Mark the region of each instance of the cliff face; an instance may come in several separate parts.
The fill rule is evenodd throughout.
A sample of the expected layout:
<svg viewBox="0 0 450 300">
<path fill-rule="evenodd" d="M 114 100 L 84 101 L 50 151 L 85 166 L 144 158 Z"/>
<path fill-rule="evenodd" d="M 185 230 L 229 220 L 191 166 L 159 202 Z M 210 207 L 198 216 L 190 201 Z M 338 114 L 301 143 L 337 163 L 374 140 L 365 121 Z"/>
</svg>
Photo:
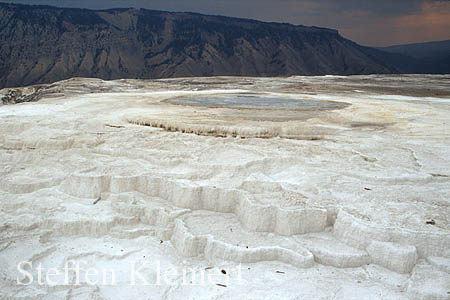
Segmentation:
<svg viewBox="0 0 450 300">
<path fill-rule="evenodd" d="M 275 23 L 267 23 L 250 20 L 185 13 L 176 13 L 131 9 L 118 9 L 99 11 L 5 4 L 0 4 L 0 87 L 18 86 L 55 81 L 72 77 L 97 77 L 102 79 L 229 75 L 266 76 L 344 74 L 390 73 L 399 71 L 377 55 L 377 50 L 370 51 L 341 36 L 335 30 Z"/>
</svg>

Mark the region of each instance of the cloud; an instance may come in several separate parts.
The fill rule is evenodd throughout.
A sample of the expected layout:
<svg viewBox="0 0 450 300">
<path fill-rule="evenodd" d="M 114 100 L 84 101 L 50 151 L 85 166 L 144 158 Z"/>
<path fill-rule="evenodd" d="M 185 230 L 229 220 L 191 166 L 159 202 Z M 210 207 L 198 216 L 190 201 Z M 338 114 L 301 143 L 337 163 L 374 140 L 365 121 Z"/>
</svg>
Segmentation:
<svg viewBox="0 0 450 300">
<path fill-rule="evenodd" d="M 341 24 L 340 29 L 342 34 L 363 44 L 370 45 L 390 45 L 411 43 L 428 41 L 445 40 L 450 39 L 450 1 L 422 1 L 419 7 L 402 13 L 387 15 L 378 15 L 370 13 L 359 19 L 355 14 L 350 15 L 345 24 Z"/>
</svg>

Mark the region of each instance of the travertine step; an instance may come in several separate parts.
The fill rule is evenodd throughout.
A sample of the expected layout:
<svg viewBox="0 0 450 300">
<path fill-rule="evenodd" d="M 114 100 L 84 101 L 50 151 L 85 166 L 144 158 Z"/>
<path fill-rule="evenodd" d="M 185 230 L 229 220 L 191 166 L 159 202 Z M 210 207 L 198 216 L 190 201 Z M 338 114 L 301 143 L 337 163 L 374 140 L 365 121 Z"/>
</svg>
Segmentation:
<svg viewBox="0 0 450 300">
<path fill-rule="evenodd" d="M 315 261 L 321 264 L 342 268 L 351 268 L 360 267 L 371 263 L 371 259 L 369 255 L 366 251 L 351 247 L 337 240 L 331 233 L 324 232 L 322 233 L 316 233 L 294 236 L 294 240 L 313 253 Z"/>
<path fill-rule="evenodd" d="M 182 219 L 177 219 L 175 223 L 174 234 L 171 240 L 176 250 L 182 255 L 190 257 L 202 256 L 209 261 L 232 261 L 242 263 L 253 263 L 263 261 L 280 261 L 301 268 L 310 267 L 314 264 L 313 255 L 307 250 L 291 240 L 291 239 L 267 233 L 249 232 L 242 227 L 233 214 L 212 213 L 205 211 L 198 211 L 185 215 Z"/>
<path fill-rule="evenodd" d="M 214 212 L 234 213 L 245 228 L 251 231 L 266 232 L 271 232 L 286 236 L 323 231 L 327 225 L 327 209 L 318 207 L 308 207 L 282 208 L 278 205 L 261 204 L 248 197 L 248 192 L 234 189 L 222 189 L 209 186 L 192 186 L 161 178 L 146 175 L 128 176 L 114 176 L 98 174 L 96 171 L 95 174 L 77 173 L 72 175 L 61 184 L 62 191 L 76 197 L 91 198 L 96 198 L 105 193 L 120 194 L 124 193 L 137 192 L 153 197 L 160 198 L 176 207 L 195 210 L 206 210 Z"/>
</svg>

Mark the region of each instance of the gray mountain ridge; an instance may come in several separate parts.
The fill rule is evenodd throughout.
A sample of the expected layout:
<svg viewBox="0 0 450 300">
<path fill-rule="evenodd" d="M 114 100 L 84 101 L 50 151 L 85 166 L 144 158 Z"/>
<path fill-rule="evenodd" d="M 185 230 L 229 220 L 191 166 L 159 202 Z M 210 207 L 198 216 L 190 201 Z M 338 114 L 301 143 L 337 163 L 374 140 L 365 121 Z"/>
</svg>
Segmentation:
<svg viewBox="0 0 450 300">
<path fill-rule="evenodd" d="M 377 49 L 388 52 L 395 53 L 403 54 L 412 57 L 420 59 L 424 59 L 430 61 L 437 61 L 442 60 L 450 56 L 450 40 L 446 40 L 442 41 L 438 41 L 418 43 L 396 45 L 384 47 L 377 47 Z"/>
<path fill-rule="evenodd" d="M 283 23 L 271 23 L 245 19 L 189 13 L 178 13 L 140 9 L 122 9 L 94 10 L 23 5 L 0 3 L 0 87 L 11 87 L 53 82 L 73 77 L 94 77 L 104 79 L 133 78 L 156 78 L 229 75 L 236 76 L 274 76 L 339 74 L 343 75 L 360 74 L 419 73 L 421 66 L 420 61 L 400 54 L 390 53 L 359 45 L 341 36 L 336 30 Z"/>
</svg>

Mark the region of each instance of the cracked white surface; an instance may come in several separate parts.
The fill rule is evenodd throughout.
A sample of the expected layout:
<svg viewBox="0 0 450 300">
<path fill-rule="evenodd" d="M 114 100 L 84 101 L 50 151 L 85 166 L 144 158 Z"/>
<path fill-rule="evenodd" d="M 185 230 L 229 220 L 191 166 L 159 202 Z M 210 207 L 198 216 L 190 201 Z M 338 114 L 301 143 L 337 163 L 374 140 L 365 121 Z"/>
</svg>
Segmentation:
<svg viewBox="0 0 450 300">
<path fill-rule="evenodd" d="M 0 299 L 285 299 L 450 299 L 450 120 L 450 87 L 446 76 L 375 76 L 327 77 L 260 78 L 203 78 L 144 81 L 122 80 L 109 82 L 93 79 L 73 79 L 53 84 L 58 97 L 44 98 L 40 102 L 0 106 Z M 172 105 L 164 100 L 182 96 L 222 96 L 239 93 L 345 103 L 339 110 L 285 112 Z M 17 263 L 32 260 L 34 266 L 63 268 L 68 260 L 81 260 L 98 269 L 113 268 L 116 273 L 116 285 L 65 284 L 61 274 L 55 277 L 57 285 L 18 285 Z M 185 284 L 181 275 L 173 276 L 173 285 L 157 285 L 157 262 L 161 270 L 191 268 L 205 271 L 226 270 L 227 274 L 215 274 L 216 284 L 197 285 Z M 133 262 L 146 267 L 141 268 L 151 285 L 130 285 L 130 266 Z M 240 277 L 236 271 L 239 262 L 242 267 Z"/>
</svg>

